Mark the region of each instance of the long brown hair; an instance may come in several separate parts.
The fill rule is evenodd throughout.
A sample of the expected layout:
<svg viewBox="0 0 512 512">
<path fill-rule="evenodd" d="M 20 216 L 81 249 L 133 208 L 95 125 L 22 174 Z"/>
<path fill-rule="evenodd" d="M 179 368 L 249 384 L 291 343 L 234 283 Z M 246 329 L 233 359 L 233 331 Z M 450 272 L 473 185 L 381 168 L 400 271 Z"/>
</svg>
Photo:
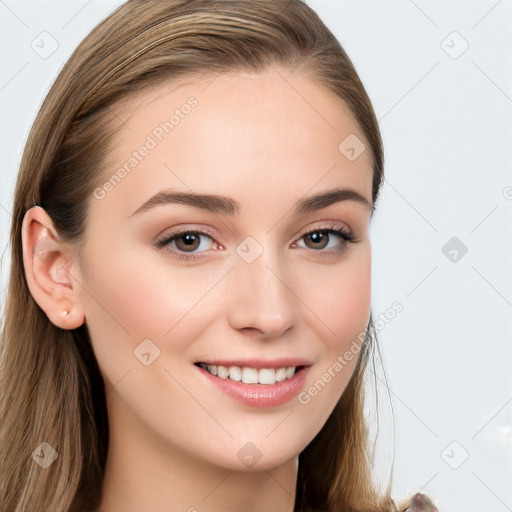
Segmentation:
<svg viewBox="0 0 512 512">
<path fill-rule="evenodd" d="M 346 103 L 358 123 L 371 152 L 373 167 L 373 202 L 377 198 L 383 175 L 383 151 L 378 125 L 371 103 L 349 57 L 317 15 L 302 0 L 131 0 L 123 4 L 96 27 L 77 48 L 60 73 L 44 101 L 27 140 L 17 179 L 10 239 L 12 257 L 1 349 L 1 431 L 2 511 L 11 512 L 49 510 L 53 512 L 92 511 L 99 503 L 108 446 L 108 428 L 104 384 L 91 346 L 86 324 L 74 330 L 62 330 L 51 323 L 29 292 L 23 267 L 21 233 L 24 212 L 38 203 L 47 212 L 62 240 L 78 243 L 83 236 L 88 200 L 100 181 L 116 124 L 112 107 L 125 98 L 168 81 L 192 75 L 236 70 L 261 71 L 273 66 L 307 72 Z M 373 481 L 367 428 L 363 412 L 365 371 L 375 349 L 375 332 L 370 322 L 354 374 L 341 398 L 322 430 L 300 455 L 295 511 L 403 511 L 405 504 L 397 505 L 390 496 L 390 486 L 382 493 Z M 44 471 L 30 456 L 43 441 L 57 448 L 58 458 Z"/>
</svg>

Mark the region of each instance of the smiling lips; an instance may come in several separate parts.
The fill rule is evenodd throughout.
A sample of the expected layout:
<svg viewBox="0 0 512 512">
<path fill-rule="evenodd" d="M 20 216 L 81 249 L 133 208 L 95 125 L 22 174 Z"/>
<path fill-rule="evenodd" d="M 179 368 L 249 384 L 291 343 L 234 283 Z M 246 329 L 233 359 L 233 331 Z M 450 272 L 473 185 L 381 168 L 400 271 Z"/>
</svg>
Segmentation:
<svg viewBox="0 0 512 512">
<path fill-rule="evenodd" d="M 212 362 L 199 362 L 195 365 L 204 376 L 229 396 L 247 405 L 255 407 L 270 407 L 284 404 L 293 398 L 299 391 L 303 385 L 311 363 L 305 361 L 291 360 L 281 360 L 275 363 L 267 361 L 238 361 L 224 362 L 220 361 Z"/>
</svg>

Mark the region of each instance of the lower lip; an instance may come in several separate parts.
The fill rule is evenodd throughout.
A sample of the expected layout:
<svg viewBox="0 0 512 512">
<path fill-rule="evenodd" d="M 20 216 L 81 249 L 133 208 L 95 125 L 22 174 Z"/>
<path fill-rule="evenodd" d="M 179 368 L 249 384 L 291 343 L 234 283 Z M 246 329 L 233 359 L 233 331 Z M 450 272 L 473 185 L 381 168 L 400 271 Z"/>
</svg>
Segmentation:
<svg viewBox="0 0 512 512">
<path fill-rule="evenodd" d="M 224 379 L 214 376 L 204 369 L 200 367 L 196 366 L 199 371 L 216 386 L 227 395 L 246 405 L 254 407 L 275 407 L 286 403 L 293 399 L 298 393 L 303 386 L 310 367 L 305 367 L 300 370 L 291 378 L 271 385 L 253 384 L 247 384 L 229 379 Z"/>
</svg>

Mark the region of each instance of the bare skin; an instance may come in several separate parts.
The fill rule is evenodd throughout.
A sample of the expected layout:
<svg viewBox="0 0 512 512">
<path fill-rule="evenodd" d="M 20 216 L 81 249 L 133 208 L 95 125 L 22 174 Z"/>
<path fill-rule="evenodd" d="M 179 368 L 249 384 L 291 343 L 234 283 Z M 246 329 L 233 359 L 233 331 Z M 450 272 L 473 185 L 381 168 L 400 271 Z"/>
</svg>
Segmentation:
<svg viewBox="0 0 512 512">
<path fill-rule="evenodd" d="M 321 429 L 344 390 L 354 370 L 358 353 L 338 370 L 333 366 L 367 327 L 370 311 L 371 255 L 369 228 L 371 209 L 372 167 L 368 149 L 352 162 L 338 147 L 351 133 L 365 140 L 344 103 L 312 78 L 302 74 L 271 71 L 260 74 L 229 74 L 160 87 L 142 94 L 117 110 L 125 124 L 115 137 L 105 175 L 105 184 L 151 137 L 156 143 L 115 186 L 106 185 L 89 200 L 85 238 L 79 248 L 60 241 L 47 215 L 36 206 L 24 218 L 23 240 L 25 266 L 30 292 L 54 324 L 69 330 L 86 323 L 106 386 L 110 440 L 101 506 L 103 512 L 162 512 L 293 511 L 299 454 Z M 308 362 L 309 368 L 300 391 L 304 394 L 277 406 L 261 407 L 242 403 L 215 386 L 195 362 L 255 358 L 271 361 L 292 356 Z M 162 190 L 222 195 L 239 202 L 239 213 L 215 212 L 186 204 L 163 204 L 135 213 L 147 200 Z M 335 189 L 349 189 L 364 200 L 341 199 L 319 209 L 296 214 L 296 202 Z M 177 109 L 179 120 L 167 134 L 154 130 Z M 155 244 L 179 230 L 193 233 L 185 245 L 183 235 L 157 248 Z M 339 230 L 355 239 L 347 242 L 341 235 L 321 230 Z M 184 108 L 191 97 L 197 101 L 193 108 Z M 319 380 L 325 384 L 309 392 Z"/>
</svg>

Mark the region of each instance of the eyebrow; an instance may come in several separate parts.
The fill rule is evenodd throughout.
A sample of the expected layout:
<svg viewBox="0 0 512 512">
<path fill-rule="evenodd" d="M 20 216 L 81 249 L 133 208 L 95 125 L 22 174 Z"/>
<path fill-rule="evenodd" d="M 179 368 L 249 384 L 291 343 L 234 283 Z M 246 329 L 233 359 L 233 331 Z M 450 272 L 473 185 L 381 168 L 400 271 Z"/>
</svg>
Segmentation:
<svg viewBox="0 0 512 512">
<path fill-rule="evenodd" d="M 141 205 L 130 217 L 153 209 L 158 206 L 172 204 L 179 204 L 186 205 L 210 211 L 214 213 L 220 213 L 232 216 L 240 213 L 240 204 L 233 199 L 225 196 L 184 192 L 168 190 L 164 190 L 156 194 Z M 362 205 L 373 212 L 373 204 L 363 196 L 354 190 L 343 188 L 337 188 L 313 195 L 299 200 L 295 205 L 295 214 L 303 214 L 322 209 L 335 203 L 345 201 L 353 201 Z"/>
</svg>

